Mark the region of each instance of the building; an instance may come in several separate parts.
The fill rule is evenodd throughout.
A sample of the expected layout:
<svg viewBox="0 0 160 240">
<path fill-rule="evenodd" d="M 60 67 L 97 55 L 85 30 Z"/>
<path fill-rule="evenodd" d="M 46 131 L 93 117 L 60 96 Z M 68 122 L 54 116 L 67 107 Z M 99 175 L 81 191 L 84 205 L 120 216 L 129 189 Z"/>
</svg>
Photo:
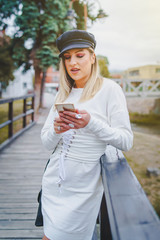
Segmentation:
<svg viewBox="0 0 160 240">
<path fill-rule="evenodd" d="M 20 68 L 15 71 L 14 74 L 15 79 L 14 80 L 9 82 L 9 84 L 5 90 L 3 88 L 2 94 L 2 98 L 6 98 L 17 97 L 25 95 L 29 93 L 32 93 L 34 89 L 33 88 L 33 80 L 34 72 L 32 68 L 32 70 L 28 70 L 26 73 L 22 73 L 23 69 L 21 66 Z"/>
<path fill-rule="evenodd" d="M 45 91 L 49 92 L 53 92 L 58 89 L 59 83 L 59 71 L 54 71 L 53 67 L 49 67 L 47 70 L 45 81 Z"/>
<path fill-rule="evenodd" d="M 144 80 L 142 79 L 147 80 L 147 79 L 150 80 L 160 80 L 160 65 L 156 64 L 158 65 L 148 65 L 136 67 L 130 68 L 123 72 L 122 74 L 123 78 L 127 79 L 131 79 L 135 80 L 137 79 Z"/>
</svg>

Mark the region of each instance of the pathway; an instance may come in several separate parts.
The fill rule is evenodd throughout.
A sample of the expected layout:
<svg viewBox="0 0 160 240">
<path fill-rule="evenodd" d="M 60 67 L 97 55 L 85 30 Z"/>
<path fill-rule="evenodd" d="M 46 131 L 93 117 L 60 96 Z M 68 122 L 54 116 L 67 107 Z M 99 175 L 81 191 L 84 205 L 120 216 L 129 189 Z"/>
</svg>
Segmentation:
<svg viewBox="0 0 160 240">
<path fill-rule="evenodd" d="M 17 139 L 8 147 L 1 152 L 0 157 L 0 239 L 6 240 L 4 239 L 12 240 L 10 239 L 23 240 L 35 239 L 39 240 L 42 239 L 43 233 L 43 229 L 35 227 L 34 223 L 36 215 L 38 205 L 37 200 L 37 196 L 39 191 L 41 187 L 41 181 L 45 165 L 49 157 L 50 152 L 45 150 L 41 143 L 40 136 L 40 131 L 42 127 L 46 117 L 48 113 L 51 101 L 46 103 L 47 108 L 43 110 L 37 120 L 37 124 L 33 127 L 24 133 Z M 49 99 L 52 100 L 52 97 Z"/>
</svg>

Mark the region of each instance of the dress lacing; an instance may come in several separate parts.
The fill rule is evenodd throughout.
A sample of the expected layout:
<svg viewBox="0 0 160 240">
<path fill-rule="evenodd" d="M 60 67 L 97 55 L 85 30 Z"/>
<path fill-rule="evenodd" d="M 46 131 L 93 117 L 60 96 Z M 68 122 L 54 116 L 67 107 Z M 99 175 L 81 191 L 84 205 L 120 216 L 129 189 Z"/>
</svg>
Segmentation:
<svg viewBox="0 0 160 240">
<path fill-rule="evenodd" d="M 59 163 L 59 181 L 58 179 L 57 183 L 60 188 L 63 180 L 64 181 L 66 176 L 65 172 L 65 168 L 64 163 L 66 157 L 67 157 L 69 150 L 70 147 L 75 136 L 74 136 L 76 133 L 76 131 L 71 129 L 71 130 L 68 131 L 63 134 L 62 139 L 62 149 L 60 154 Z"/>
</svg>

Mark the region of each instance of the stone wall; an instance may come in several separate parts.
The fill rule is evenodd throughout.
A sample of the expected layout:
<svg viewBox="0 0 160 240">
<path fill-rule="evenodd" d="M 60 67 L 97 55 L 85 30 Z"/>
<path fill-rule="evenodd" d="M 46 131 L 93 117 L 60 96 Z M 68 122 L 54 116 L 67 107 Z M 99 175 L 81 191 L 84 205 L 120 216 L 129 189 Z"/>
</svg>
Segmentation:
<svg viewBox="0 0 160 240">
<path fill-rule="evenodd" d="M 127 103 L 128 108 L 129 112 L 133 113 L 146 114 L 156 114 L 160 115 L 160 98 L 148 98 L 132 97 L 126 97 Z"/>
</svg>

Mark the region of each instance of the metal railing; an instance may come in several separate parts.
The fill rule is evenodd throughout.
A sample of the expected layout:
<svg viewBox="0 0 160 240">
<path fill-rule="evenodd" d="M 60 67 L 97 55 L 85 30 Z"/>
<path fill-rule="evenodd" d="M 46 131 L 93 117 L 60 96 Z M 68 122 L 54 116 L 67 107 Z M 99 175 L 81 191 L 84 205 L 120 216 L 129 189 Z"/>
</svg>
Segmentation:
<svg viewBox="0 0 160 240">
<path fill-rule="evenodd" d="M 108 156 L 105 154 L 101 157 L 102 175 L 103 182 L 104 188 L 104 194 L 101 206 L 100 219 L 100 239 L 103 240 L 153 240 L 159 240 L 160 232 L 160 220 L 148 199 L 137 179 L 128 164 L 124 156 L 115 161 L 112 162 L 108 160 Z"/>
<path fill-rule="evenodd" d="M 121 86 L 126 96 L 137 97 L 160 97 L 160 80 L 154 79 L 156 80 L 140 79 L 112 79 L 115 81 Z"/>
<path fill-rule="evenodd" d="M 8 139 L 4 141 L 4 142 L 0 144 L 0 151 L 9 144 L 16 138 L 26 130 L 35 124 L 34 117 L 34 94 L 30 94 L 20 97 L 18 97 L 6 99 L 0 99 L 0 105 L 8 103 L 9 107 L 8 108 L 8 120 L 0 124 L 0 129 L 5 128 L 3 127 L 8 126 Z M 14 101 L 16 101 L 17 100 L 23 100 L 23 113 L 20 114 L 14 117 L 13 106 Z M 22 129 L 17 132 L 14 135 L 13 130 L 13 123 L 22 118 L 23 119 L 22 128 Z M 29 124 L 27 124 L 27 116 L 30 115 L 31 115 L 31 120 Z M 29 102 L 27 102 L 27 98 L 28 100 L 29 98 L 33 99 Z M 30 106 L 30 109 L 27 109 L 27 106 Z"/>
</svg>

